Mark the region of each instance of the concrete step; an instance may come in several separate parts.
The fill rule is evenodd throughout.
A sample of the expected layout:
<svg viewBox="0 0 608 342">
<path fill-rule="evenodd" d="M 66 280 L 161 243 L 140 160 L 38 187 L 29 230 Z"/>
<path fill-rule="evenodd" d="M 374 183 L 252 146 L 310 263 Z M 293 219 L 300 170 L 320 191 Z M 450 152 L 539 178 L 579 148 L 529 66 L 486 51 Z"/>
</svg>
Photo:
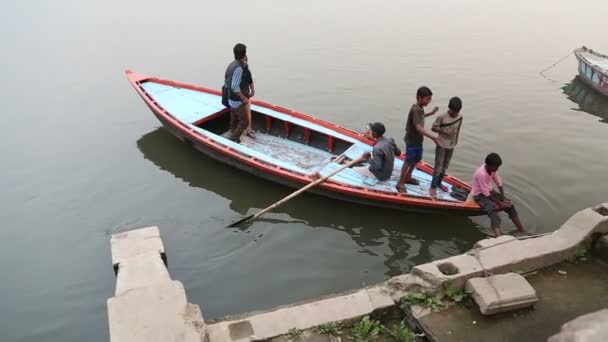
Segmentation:
<svg viewBox="0 0 608 342">
<path fill-rule="evenodd" d="M 523 276 L 515 273 L 508 273 L 489 277 L 469 279 L 466 285 L 466 292 L 470 294 L 478 305 L 482 314 L 487 315 L 519 309 L 531 306 L 539 300 L 534 289 Z"/>
</svg>

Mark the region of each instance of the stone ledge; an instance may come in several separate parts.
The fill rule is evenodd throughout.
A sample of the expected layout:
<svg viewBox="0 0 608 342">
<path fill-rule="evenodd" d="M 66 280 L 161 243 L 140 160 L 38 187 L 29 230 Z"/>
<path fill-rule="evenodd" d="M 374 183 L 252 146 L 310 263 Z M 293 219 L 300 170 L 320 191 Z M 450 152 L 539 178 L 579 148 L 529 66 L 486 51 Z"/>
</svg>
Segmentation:
<svg viewBox="0 0 608 342">
<path fill-rule="evenodd" d="M 559 333 L 549 338 L 547 342 L 605 342 L 608 338 L 608 309 L 604 309 L 596 312 L 581 316 L 563 325 Z"/>
<path fill-rule="evenodd" d="M 130 258 L 121 260 L 117 275 L 115 295 L 119 295 L 127 291 L 138 288 L 171 281 L 170 276 L 160 255 L 156 252 L 151 252 L 144 254 L 140 254 Z"/>
<path fill-rule="evenodd" d="M 481 240 L 476 243 L 473 247 L 473 249 L 484 249 L 510 242 L 516 240 L 518 240 L 514 237 L 509 235 L 502 235 L 497 238 L 490 238 Z"/>
<path fill-rule="evenodd" d="M 582 248 L 589 248 L 592 236 L 596 234 L 605 234 L 608 230 L 608 217 L 600 214 L 592 209 L 585 209 L 575 214 L 553 233 L 542 237 L 524 240 L 518 240 L 477 251 L 478 258 L 486 271 L 495 274 L 515 271 L 528 272 L 555 264 L 573 256 Z"/>
<path fill-rule="evenodd" d="M 324 299 L 317 301 L 287 307 L 234 320 L 223 321 L 208 325 L 207 330 L 210 342 L 239 341 L 252 341 L 273 338 L 288 333 L 289 329 L 296 328 L 302 330 L 312 328 L 320 324 L 329 322 L 354 320 L 378 310 L 394 306 L 394 302 L 386 289 L 380 286 L 376 286 L 348 294 Z"/>
<path fill-rule="evenodd" d="M 502 236 L 498 238 L 482 240 L 476 244 L 476 248 L 465 254 L 413 267 L 412 274 L 420 277 L 431 284 L 430 290 L 439 290 L 442 284 L 449 281 L 456 288 L 462 288 L 468 279 L 486 274 L 498 274 L 510 272 L 529 272 L 555 264 L 574 256 L 582 248 L 588 248 L 594 235 L 608 233 L 608 216 L 603 213 L 608 213 L 608 202 L 593 208 L 585 209 L 576 213 L 557 230 L 551 234 L 540 237 L 522 240 L 507 236 Z"/>
<path fill-rule="evenodd" d="M 167 341 L 178 342 L 207 342 L 206 326 L 198 306 L 188 303 L 183 285 L 177 281 L 172 281 L 164 263 L 164 249 L 157 226 L 140 229 L 114 235 L 111 239 L 112 262 L 117 276 L 115 295 L 107 301 L 110 342 L 163 342 Z"/>
<path fill-rule="evenodd" d="M 128 291 L 122 295 L 111 298 L 107 301 L 110 332 L 110 341 L 115 342 L 149 342 L 153 341 L 164 342 L 168 341 L 201 342 L 205 334 L 205 325 L 198 307 L 187 303 L 183 285 L 177 281 L 169 281 L 152 286 L 140 288 Z"/>
<path fill-rule="evenodd" d="M 483 267 L 475 257 L 465 254 L 460 255 L 413 267 L 412 273 L 431 283 L 434 290 L 438 290 L 443 283 L 448 281 L 456 288 L 462 288 L 469 278 L 481 276 L 483 273 Z"/>
<path fill-rule="evenodd" d="M 348 293 L 275 309 L 271 311 L 234 317 L 206 326 L 197 306 L 186 303 L 183 287 L 180 282 L 167 281 L 168 274 L 159 261 L 164 255 L 164 248 L 157 228 L 153 227 L 114 235 L 112 239 L 112 263 L 118 271 L 117 296 L 108 300 L 108 311 L 112 341 L 212 341 L 249 341 L 273 338 L 285 334 L 292 328 L 309 329 L 321 324 L 335 321 L 350 322 L 375 311 L 393 307 L 400 297 L 412 290 L 422 288 L 428 291 L 438 291 L 448 280 L 457 288 L 463 288 L 467 280 L 489 273 L 496 274 L 513 271 L 531 271 L 552 265 L 573 256 L 583 247 L 587 247 L 595 235 L 608 233 L 608 202 L 596 207 L 583 210 L 575 214 L 556 231 L 546 236 L 522 240 L 507 236 L 496 239 L 482 240 L 475 245 L 476 249 L 464 254 L 414 267 L 411 273 L 393 278 L 384 284 Z M 151 268 L 152 279 L 145 279 L 143 268 Z M 491 300 L 485 300 L 487 312 L 491 312 L 494 307 Z M 510 304 L 517 306 L 523 303 L 513 299 Z M 489 282 L 488 278 L 481 278 L 481 282 Z M 417 313 L 424 316 L 424 309 Z M 165 331 L 155 332 L 160 327 Z M 508 285 L 503 291 L 508 291 Z"/>
<path fill-rule="evenodd" d="M 153 252 L 160 254 L 163 259 L 165 258 L 165 253 L 159 230 L 157 226 L 152 226 L 112 235 L 110 243 L 111 243 L 111 247 L 112 263 L 116 270 L 119 264 L 126 259 L 142 254 Z"/>
<path fill-rule="evenodd" d="M 385 287 L 392 298 L 395 302 L 399 302 L 402 298 L 412 292 L 420 292 L 425 291 L 432 288 L 432 284 L 431 284 L 418 276 L 409 273 L 402 275 L 393 277 L 384 283 Z"/>
<path fill-rule="evenodd" d="M 509 274 L 497 275 L 485 278 L 475 278 L 469 279 L 466 285 L 466 292 L 470 294 L 478 305 L 482 314 L 487 315 L 519 309 L 531 306 L 538 301 L 535 290 L 521 275 L 514 273 L 507 273 Z"/>
</svg>

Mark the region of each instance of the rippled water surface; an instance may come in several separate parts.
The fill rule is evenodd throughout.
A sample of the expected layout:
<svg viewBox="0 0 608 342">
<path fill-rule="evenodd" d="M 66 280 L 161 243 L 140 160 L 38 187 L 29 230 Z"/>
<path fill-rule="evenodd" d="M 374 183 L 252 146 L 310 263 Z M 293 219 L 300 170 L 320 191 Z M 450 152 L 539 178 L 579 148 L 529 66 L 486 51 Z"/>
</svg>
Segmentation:
<svg viewBox="0 0 608 342">
<path fill-rule="evenodd" d="M 607 53 L 604 26 L 608 3 L 602 0 L 574 1 L 473 0 L 453 1 L 307 1 L 298 3 L 271 1 L 62 1 L 13 1 L 3 6 L 0 35 L 3 41 L 0 92 L 4 111 L 2 117 L 0 197 L 0 270 L 4 277 L 0 285 L 0 336 L 2 341 L 103 341 L 108 339 L 105 301 L 114 292 L 114 276 L 110 261 L 109 234 L 148 225 L 160 226 L 172 276 L 185 284 L 190 301 L 201 305 L 205 318 L 261 309 L 375 283 L 407 271 L 416 264 L 460 253 L 483 236 L 479 229 L 489 224 L 486 218 L 441 217 L 372 209 L 312 196 L 298 198 L 245 230 L 224 228 L 227 224 L 286 195 L 289 190 L 223 166 L 184 146 L 162 128 L 126 81 L 123 69 L 218 88 L 233 47 L 238 40 L 247 44 L 259 98 L 358 130 L 368 121 L 383 121 L 394 139 L 401 142 L 405 117 L 418 85 L 429 85 L 435 93 L 433 104 L 445 110 L 449 97 L 460 96 L 464 102 L 464 126 L 450 172 L 468 181 L 487 153 L 496 150 L 504 159 L 502 175 L 527 227 L 534 233 L 551 232 L 575 211 L 606 200 L 608 160 L 608 105 L 606 99 L 587 89 L 576 76 L 576 64 L 573 55 L 540 77 L 539 72 L 583 44 Z M 428 143 L 424 159 L 433 162 L 433 152 Z"/>
</svg>

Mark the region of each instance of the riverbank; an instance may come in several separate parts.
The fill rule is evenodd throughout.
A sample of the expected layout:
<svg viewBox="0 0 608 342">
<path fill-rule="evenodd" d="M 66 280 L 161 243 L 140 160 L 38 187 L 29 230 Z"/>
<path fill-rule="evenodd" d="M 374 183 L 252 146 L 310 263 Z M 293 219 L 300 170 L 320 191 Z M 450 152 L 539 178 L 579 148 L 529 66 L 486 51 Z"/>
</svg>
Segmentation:
<svg viewBox="0 0 608 342">
<path fill-rule="evenodd" d="M 599 238 L 608 232 L 608 203 L 578 212 L 552 233 L 534 238 L 518 238 L 510 236 L 481 240 L 469 251 L 460 255 L 415 266 L 410 273 L 392 278 L 386 282 L 357 290 L 260 312 L 249 313 L 206 323 L 198 306 L 187 302 L 183 284 L 171 279 L 166 267 L 166 256 L 158 228 L 150 227 L 113 235 L 111 240 L 113 265 L 117 276 L 115 295 L 107 301 L 111 341 L 233 341 L 290 340 L 317 341 L 321 338 L 330 339 L 332 333 L 339 338 L 341 329 L 348 329 L 348 336 L 358 334 L 378 334 L 389 340 L 399 333 L 408 334 L 420 328 L 427 339 L 443 341 L 460 340 L 435 333 L 437 326 L 463 325 L 458 321 L 467 315 L 442 315 L 441 324 L 433 323 L 434 312 L 444 310 L 462 310 L 460 301 L 468 295 L 481 307 L 481 311 L 490 314 L 529 307 L 538 301 L 537 290 L 556 283 L 552 281 L 528 281 L 520 274 L 529 275 L 538 272 L 552 272 L 550 267 L 567 261 L 577 260 L 593 246 L 607 238 Z M 561 324 L 581 313 L 580 305 L 572 305 L 572 309 L 559 317 L 553 316 L 555 324 Z M 486 282 L 497 284 L 503 281 L 509 281 L 504 288 L 494 285 L 493 290 L 485 293 L 483 287 L 475 284 Z M 540 292 L 540 303 L 555 300 Z M 481 323 L 485 318 L 475 312 L 473 313 Z M 579 286 L 570 286 L 568 291 L 579 291 Z M 559 276 L 565 276 L 569 272 L 560 269 Z M 390 333 L 395 323 L 404 322 Z M 605 247 L 596 247 L 601 253 L 605 253 Z M 598 261 L 594 267 L 605 267 Z M 584 268 L 576 270 L 585 273 Z M 521 320 L 522 325 L 529 320 Z"/>
</svg>

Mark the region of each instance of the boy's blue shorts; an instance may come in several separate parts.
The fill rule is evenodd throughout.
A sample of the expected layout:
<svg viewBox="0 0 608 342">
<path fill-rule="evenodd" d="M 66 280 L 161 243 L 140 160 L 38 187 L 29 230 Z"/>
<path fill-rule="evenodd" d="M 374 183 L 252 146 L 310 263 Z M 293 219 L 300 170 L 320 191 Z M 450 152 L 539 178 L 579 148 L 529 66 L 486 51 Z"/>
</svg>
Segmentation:
<svg viewBox="0 0 608 342">
<path fill-rule="evenodd" d="M 406 149 L 405 154 L 406 154 L 405 159 L 408 164 L 414 164 L 422 160 L 423 149 L 423 145 L 406 145 Z"/>
</svg>

